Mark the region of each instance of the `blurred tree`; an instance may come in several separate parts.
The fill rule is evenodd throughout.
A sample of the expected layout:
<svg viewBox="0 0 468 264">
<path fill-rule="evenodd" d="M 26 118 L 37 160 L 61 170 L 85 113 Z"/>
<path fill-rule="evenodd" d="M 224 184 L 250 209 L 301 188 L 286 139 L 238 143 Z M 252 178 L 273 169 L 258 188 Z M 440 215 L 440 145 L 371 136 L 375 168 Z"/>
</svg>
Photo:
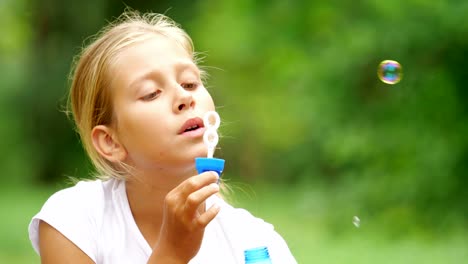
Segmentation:
<svg viewBox="0 0 468 264">
<path fill-rule="evenodd" d="M 14 182 L 16 183 L 29 180 L 33 178 L 33 171 L 27 165 L 30 158 L 28 145 L 24 143 L 24 131 L 23 122 L 24 118 L 19 110 L 18 105 L 21 101 L 17 99 L 18 94 L 23 93 L 26 89 L 26 82 L 24 76 L 24 69 L 27 65 L 29 53 L 25 52 L 32 35 L 28 19 L 28 15 L 23 12 L 26 2 L 21 0 L 15 1 L 8 0 L 0 2 L 0 24 L 3 25 L 2 32 L 2 37 L 0 40 L 0 136 L 2 139 L 0 142 L 0 148 L 3 152 L 4 156 L 0 161 L 0 166 L 5 176 L 4 178 L 3 185 L 7 185 Z"/>
<path fill-rule="evenodd" d="M 418 1 L 377 2 L 373 1 L 350 2 L 334 1 L 318 1 L 298 4 L 293 1 L 206 1 L 199 6 L 208 15 L 200 16 L 194 27 L 202 29 L 196 32 L 195 37 L 202 50 L 209 50 L 207 64 L 221 67 L 225 71 L 214 71 L 212 80 L 225 122 L 224 128 L 223 153 L 229 162 L 227 172 L 246 178 L 261 178 L 268 181 L 293 182 L 325 182 L 332 188 L 355 186 L 348 194 L 359 197 L 360 204 L 373 210 L 387 209 L 390 205 L 409 204 L 428 214 L 440 216 L 446 204 L 459 204 L 458 210 L 466 210 L 468 195 L 457 186 L 465 186 L 468 182 L 459 166 L 465 162 L 468 145 L 468 117 L 466 113 L 466 91 L 462 82 L 466 79 L 467 68 L 461 61 L 467 58 L 468 41 L 466 17 L 468 4 L 460 1 L 439 1 L 430 3 Z M 394 59 L 403 64 L 404 74 L 402 82 L 394 86 L 383 84 L 376 76 L 377 65 L 384 59 Z"/>
</svg>

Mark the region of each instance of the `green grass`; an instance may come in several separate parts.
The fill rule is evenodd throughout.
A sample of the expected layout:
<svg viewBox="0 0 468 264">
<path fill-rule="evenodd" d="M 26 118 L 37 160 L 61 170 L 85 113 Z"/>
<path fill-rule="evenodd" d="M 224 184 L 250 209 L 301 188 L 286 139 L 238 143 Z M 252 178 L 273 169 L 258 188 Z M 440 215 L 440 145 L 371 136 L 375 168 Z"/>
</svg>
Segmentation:
<svg viewBox="0 0 468 264">
<path fill-rule="evenodd" d="M 33 249 L 29 240 L 28 231 L 28 226 L 31 219 L 39 210 L 42 205 L 54 190 L 51 188 L 37 188 L 3 187 L 0 191 L 0 205 L 1 211 L 0 216 L 2 223 L 0 226 L 0 263 L 39 263 L 39 259 Z"/>
<path fill-rule="evenodd" d="M 424 229 L 415 221 L 406 220 L 385 221 L 381 216 L 377 216 L 361 219 L 361 224 L 357 227 L 353 225 L 353 209 L 359 207 L 352 204 L 346 197 L 340 203 L 335 194 L 328 194 L 323 190 L 306 185 L 293 188 L 284 188 L 283 186 L 259 185 L 248 187 L 244 186 L 237 188 L 233 188 L 234 194 L 231 202 L 247 209 L 253 214 L 275 225 L 275 229 L 284 237 L 299 263 L 351 264 L 356 263 L 435 263 L 462 263 L 468 259 L 468 232 L 462 228 L 454 226 L 447 227 L 441 233 L 437 222 L 433 223 L 434 231 L 429 228 Z"/>
<path fill-rule="evenodd" d="M 335 197 L 321 190 L 316 190 L 312 187 L 308 186 L 293 188 L 260 185 L 250 186 L 244 185 L 239 188 L 235 188 L 230 200 L 236 205 L 244 207 L 254 214 L 275 225 L 276 230 L 284 237 L 299 263 L 324 263 L 328 264 L 377 263 L 381 264 L 390 263 L 462 263 L 468 259 L 468 232 L 456 227 L 448 228 L 442 234 L 429 230 L 396 235 L 388 230 L 389 226 L 371 218 L 363 217 L 359 229 L 352 224 L 352 216 L 342 220 L 330 219 L 330 212 L 337 210 L 346 212 L 350 211 L 343 207 L 330 208 L 330 201 Z M 0 193 L 0 203 L 2 224 L 0 228 L 0 263 L 39 263 L 39 259 L 32 248 L 27 233 L 27 227 L 31 218 L 40 208 L 45 201 L 57 188 L 45 187 L 19 187 L 9 188 L 3 187 Z M 343 226 L 337 229 L 332 226 L 338 224 Z M 330 225 L 331 220 L 334 224 Z"/>
</svg>

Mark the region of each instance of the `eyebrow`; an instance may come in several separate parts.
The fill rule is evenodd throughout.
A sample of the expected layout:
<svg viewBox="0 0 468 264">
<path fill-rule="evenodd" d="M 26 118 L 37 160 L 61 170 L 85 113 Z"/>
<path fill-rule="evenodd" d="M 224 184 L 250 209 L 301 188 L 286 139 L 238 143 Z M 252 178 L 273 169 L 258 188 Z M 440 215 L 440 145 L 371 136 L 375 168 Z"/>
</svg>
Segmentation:
<svg viewBox="0 0 468 264">
<path fill-rule="evenodd" d="M 175 68 L 177 72 L 181 72 L 188 69 L 192 70 L 198 73 L 199 73 L 199 70 L 197 66 L 193 62 L 183 61 L 184 62 L 180 62 L 175 65 Z"/>
<path fill-rule="evenodd" d="M 194 73 L 200 74 L 200 70 L 198 68 L 193 62 L 183 61 L 175 64 L 175 69 L 177 74 L 179 74 L 182 72 L 186 70 L 190 70 L 196 72 Z M 136 79 L 131 82 L 129 87 L 133 87 L 137 84 L 145 80 L 149 79 L 153 76 L 155 76 L 159 78 L 164 75 L 160 72 L 162 71 L 156 70 L 155 69 L 146 72 L 143 74 L 137 77 Z"/>
</svg>

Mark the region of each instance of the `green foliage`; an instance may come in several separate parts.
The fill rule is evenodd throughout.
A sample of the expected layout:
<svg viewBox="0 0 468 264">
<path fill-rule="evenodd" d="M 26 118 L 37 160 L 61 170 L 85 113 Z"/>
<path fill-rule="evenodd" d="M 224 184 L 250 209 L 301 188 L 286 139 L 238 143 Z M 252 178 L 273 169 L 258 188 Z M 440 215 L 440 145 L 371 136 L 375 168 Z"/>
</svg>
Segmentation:
<svg viewBox="0 0 468 264">
<path fill-rule="evenodd" d="M 331 223 L 354 210 L 367 215 L 378 214 L 396 228 L 395 233 L 403 233 L 405 224 L 415 219 L 422 222 L 440 221 L 449 223 L 454 219 L 468 222 L 468 197 L 466 193 L 468 161 L 468 91 L 465 87 L 468 44 L 468 1 L 423 1 L 419 0 L 369 1 L 304 1 L 204 0 L 187 3 L 183 1 L 169 2 L 126 1 L 127 5 L 138 10 L 166 13 L 182 25 L 194 39 L 196 50 L 206 55 L 204 65 L 211 75 L 207 84 L 216 102 L 223 121 L 221 149 L 215 154 L 226 159 L 226 178 L 240 178 L 244 181 L 269 181 L 287 185 L 311 183 L 322 191 L 336 194 L 328 205 L 340 210 L 323 212 Z M 70 65 L 85 39 L 98 31 L 106 22 L 121 13 L 126 6 L 119 1 L 44 1 L 8 0 L 0 3 L 0 22 L 6 26 L 0 41 L 0 135 L 3 139 L 0 148 L 5 154 L 0 164 L 5 175 L 4 184 L 35 182 L 63 182 L 66 175 L 87 177 L 90 168 L 71 123 L 61 111 L 67 94 Z M 376 76 L 377 65 L 386 58 L 400 61 L 404 72 L 402 81 L 394 86 L 381 83 Z"/>
<path fill-rule="evenodd" d="M 231 165 L 226 172 L 248 179 L 253 178 L 286 182 L 325 182 L 328 189 L 358 187 L 348 198 L 356 196 L 362 206 L 376 210 L 389 209 L 401 203 L 407 203 L 410 211 L 436 216 L 446 209 L 466 211 L 468 202 L 466 192 L 459 187 L 467 184 L 461 164 L 466 164 L 466 150 L 468 146 L 467 94 L 463 84 L 467 69 L 463 62 L 468 50 L 467 23 L 463 13 L 467 11 L 468 4 L 460 2 L 446 2 L 400 1 L 394 2 L 368 1 L 344 3 L 340 1 L 322 1 L 300 5 L 285 1 L 274 1 L 263 4 L 256 1 L 243 1 L 237 4 L 227 1 L 205 1 L 201 7 L 208 15 L 198 17 L 194 27 L 194 35 L 199 49 L 208 51 L 207 64 L 221 68 L 225 71 L 213 71 L 211 83 L 225 121 L 222 153 Z M 381 83 L 376 76 L 377 65 L 384 59 L 395 59 L 403 65 L 404 74 L 402 82 L 392 86 Z"/>
</svg>

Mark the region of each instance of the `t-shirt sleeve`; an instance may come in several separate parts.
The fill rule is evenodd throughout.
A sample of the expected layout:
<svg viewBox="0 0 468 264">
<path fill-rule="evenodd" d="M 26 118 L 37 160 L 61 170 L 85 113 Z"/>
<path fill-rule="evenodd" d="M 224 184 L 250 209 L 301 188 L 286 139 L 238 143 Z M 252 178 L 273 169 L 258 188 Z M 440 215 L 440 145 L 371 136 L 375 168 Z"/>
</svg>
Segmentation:
<svg viewBox="0 0 468 264">
<path fill-rule="evenodd" d="M 29 235 L 32 245 L 36 252 L 40 255 L 39 240 L 39 224 L 41 220 L 49 224 L 61 233 L 85 253 L 96 263 L 99 216 L 99 189 L 96 182 L 79 182 L 76 186 L 62 190 L 52 195 L 43 206 L 39 213 L 34 216 L 29 225 Z"/>
</svg>

